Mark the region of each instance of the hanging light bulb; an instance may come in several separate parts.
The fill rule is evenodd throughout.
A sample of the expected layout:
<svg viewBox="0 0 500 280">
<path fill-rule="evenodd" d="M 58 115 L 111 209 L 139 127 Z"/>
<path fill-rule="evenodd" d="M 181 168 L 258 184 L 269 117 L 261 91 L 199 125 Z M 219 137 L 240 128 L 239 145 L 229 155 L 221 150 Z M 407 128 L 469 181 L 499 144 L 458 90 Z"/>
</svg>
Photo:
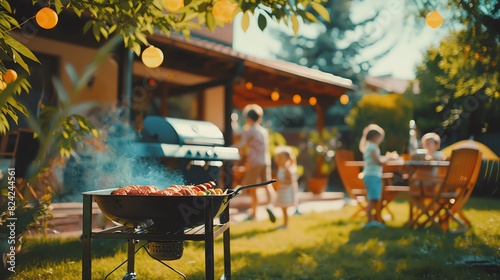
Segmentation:
<svg viewBox="0 0 500 280">
<path fill-rule="evenodd" d="M 213 16 L 218 20 L 222 22 L 229 22 L 233 19 L 234 15 L 234 13 L 238 5 L 236 3 L 232 3 L 228 0 L 219 0 L 213 5 L 212 12 Z"/>
<path fill-rule="evenodd" d="M 278 101 L 280 97 L 280 96 L 279 92 L 275 90 L 275 92 L 274 90 L 271 94 L 271 100 L 274 101 Z"/>
<path fill-rule="evenodd" d="M 251 90 L 253 87 L 253 83 L 251 82 L 247 82 L 245 83 L 245 87 L 247 90 Z"/>
<path fill-rule="evenodd" d="M 345 94 L 342 94 L 340 97 L 340 102 L 342 105 L 346 105 L 349 101 L 349 96 Z"/>
<path fill-rule="evenodd" d="M 167 9 L 167 10 L 173 12 L 178 10 L 184 7 L 184 0 L 167 0 L 165 1 L 165 5 Z"/>
<path fill-rule="evenodd" d="M 150 68 L 156 68 L 161 65 L 164 59 L 164 57 L 163 53 L 160 49 L 155 47 L 151 44 L 149 47 L 144 50 L 141 56 L 144 65 Z"/>
<path fill-rule="evenodd" d="M 301 96 L 299 94 L 295 94 L 294 96 L 293 94 L 292 100 L 294 104 L 300 104 L 302 100 Z"/>
<path fill-rule="evenodd" d="M 434 29 L 438 28 L 439 27 L 443 24 L 444 20 L 441 14 L 436 10 L 434 10 L 427 14 L 425 21 L 428 26 Z"/>
<path fill-rule="evenodd" d="M 317 103 L 317 98 L 313 96 L 309 98 L 309 103 L 311 106 L 315 106 Z"/>
<path fill-rule="evenodd" d="M 58 21 L 58 17 L 57 13 L 53 10 L 47 7 L 44 7 L 38 11 L 35 17 L 36 21 L 40 27 L 44 28 L 45 29 L 51 29 L 57 25 Z"/>
</svg>

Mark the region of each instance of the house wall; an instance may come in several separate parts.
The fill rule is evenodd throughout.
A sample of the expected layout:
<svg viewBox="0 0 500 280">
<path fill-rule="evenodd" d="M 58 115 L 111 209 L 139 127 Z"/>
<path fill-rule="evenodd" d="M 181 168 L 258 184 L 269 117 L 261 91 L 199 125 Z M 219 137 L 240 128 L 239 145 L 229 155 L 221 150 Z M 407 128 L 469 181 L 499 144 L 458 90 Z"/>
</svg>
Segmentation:
<svg viewBox="0 0 500 280">
<path fill-rule="evenodd" d="M 223 27 L 217 26 L 217 28 L 213 31 L 211 31 L 203 25 L 200 30 L 194 29 L 191 31 L 192 35 L 218 42 L 229 46 L 232 46 L 233 40 L 233 25 L 231 22 L 230 24 L 226 24 L 225 23 Z"/>
<path fill-rule="evenodd" d="M 52 40 L 40 37 L 33 37 L 24 42 L 32 51 L 57 56 L 60 60 L 60 76 L 63 86 L 69 93 L 73 93 L 74 87 L 68 74 L 64 67 L 71 65 L 80 76 L 84 69 L 95 57 L 97 53 L 96 49 L 76 45 Z M 95 73 L 93 82 L 91 86 L 84 87 L 82 91 L 71 97 L 71 104 L 77 104 L 90 101 L 99 102 L 104 108 L 108 108 L 116 104 L 118 92 L 118 64 L 113 58 L 108 58 Z M 136 60 L 133 66 L 133 72 L 134 74 L 166 81 L 174 81 L 180 84 L 190 85 L 199 83 L 206 82 L 207 78 L 166 68 L 149 69 Z M 224 128 L 224 87 L 216 87 L 205 90 L 204 94 L 205 104 L 202 104 L 203 112 L 202 119 L 215 123 L 222 131 Z M 77 112 L 84 115 L 87 112 Z"/>
<path fill-rule="evenodd" d="M 218 86 L 205 90 L 204 95 L 204 101 L 203 108 L 204 116 L 200 116 L 205 120 L 211 122 L 215 124 L 224 132 L 224 104 L 225 106 L 224 97 L 224 90 L 225 90 L 223 86 Z"/>
<path fill-rule="evenodd" d="M 67 71 L 65 69 L 66 65 L 71 65 L 80 76 L 84 69 L 94 58 L 97 53 L 96 49 L 55 41 L 37 36 L 31 38 L 25 42 L 26 46 L 35 52 L 38 52 L 58 56 L 60 60 L 60 77 L 63 85 L 70 95 L 74 90 L 74 88 Z M 84 87 L 82 91 L 71 96 L 71 103 L 76 104 L 88 101 L 98 101 L 108 105 L 116 104 L 117 97 L 118 65 L 116 61 L 109 57 L 95 73 L 93 82 L 91 86 Z"/>
</svg>

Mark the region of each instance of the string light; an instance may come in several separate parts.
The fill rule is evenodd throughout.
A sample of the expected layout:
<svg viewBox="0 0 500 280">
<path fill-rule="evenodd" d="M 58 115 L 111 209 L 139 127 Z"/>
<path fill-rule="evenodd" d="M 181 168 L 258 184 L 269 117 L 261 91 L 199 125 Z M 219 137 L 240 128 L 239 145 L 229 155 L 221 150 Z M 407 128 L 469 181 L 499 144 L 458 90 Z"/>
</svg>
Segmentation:
<svg viewBox="0 0 500 280">
<path fill-rule="evenodd" d="M 340 102 L 342 105 L 346 105 L 349 101 L 349 96 L 345 94 L 342 94 L 340 97 Z"/>
<path fill-rule="evenodd" d="M 253 87 L 253 86 L 252 82 L 247 82 L 245 83 L 245 87 L 247 90 L 251 90 Z"/>
<path fill-rule="evenodd" d="M 149 47 L 144 50 L 141 56 L 142 61 L 144 65 L 150 68 L 156 68 L 161 65 L 164 59 L 164 57 L 163 53 L 160 49 L 155 47 L 151 44 Z"/>
<path fill-rule="evenodd" d="M 292 99 L 293 103 L 298 104 L 300 104 L 302 100 L 301 96 L 298 94 L 294 94 L 296 95 L 293 95 Z"/>
<path fill-rule="evenodd" d="M 425 19 L 426 24 L 430 27 L 434 29 L 438 28 L 443 24 L 444 20 L 441 14 L 436 10 L 435 10 L 428 13 Z"/>
<path fill-rule="evenodd" d="M 274 101 L 278 101 L 280 99 L 280 95 L 278 91 L 277 92 L 276 90 L 272 92 L 271 95 L 271 100 Z"/>
<path fill-rule="evenodd" d="M 36 21 L 40 27 L 41 27 L 45 29 L 51 29 L 55 27 L 57 25 L 58 21 L 58 17 L 57 13 L 53 10 L 47 7 L 44 7 L 38 11 L 35 17 Z"/>
<path fill-rule="evenodd" d="M 310 97 L 309 99 L 309 103 L 311 106 L 315 106 L 317 103 L 317 98 L 313 96 L 314 97 Z"/>
</svg>

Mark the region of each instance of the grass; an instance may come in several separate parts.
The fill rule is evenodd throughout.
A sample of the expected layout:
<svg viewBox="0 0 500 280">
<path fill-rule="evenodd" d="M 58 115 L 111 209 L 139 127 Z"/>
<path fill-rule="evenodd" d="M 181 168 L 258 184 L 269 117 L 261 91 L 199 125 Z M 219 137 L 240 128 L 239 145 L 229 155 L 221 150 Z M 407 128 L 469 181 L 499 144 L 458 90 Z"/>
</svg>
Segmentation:
<svg viewBox="0 0 500 280">
<path fill-rule="evenodd" d="M 474 198 L 469 200 L 463 212 L 473 221 L 473 227 L 463 234 L 446 233 L 436 229 L 414 230 L 403 227 L 408 211 L 407 203 L 396 201 L 390 207 L 396 215 L 395 220 L 388 221 L 389 229 L 363 229 L 364 219 L 348 220 L 356 207 L 347 206 L 340 210 L 292 217 L 289 228 L 285 230 L 276 230 L 276 225 L 264 220 L 231 224 L 232 279 L 454 279 L 499 279 L 500 261 L 500 203 L 496 199 Z M 23 252 L 16 256 L 16 273 L 9 279 L 81 279 L 81 244 L 78 238 L 32 238 L 24 238 Z M 124 243 L 108 240 L 93 240 L 93 279 L 102 279 L 127 258 Z M 186 242 L 183 258 L 167 263 L 182 272 L 190 279 L 204 279 L 204 242 Z M 136 254 L 136 273 L 140 279 L 183 279 L 148 256 L 143 249 Z M 216 240 L 216 276 L 223 274 L 222 237 Z M 126 264 L 111 275 L 108 279 L 121 279 L 126 272 Z M 475 266 L 473 261 L 488 260 L 493 266 Z"/>
</svg>

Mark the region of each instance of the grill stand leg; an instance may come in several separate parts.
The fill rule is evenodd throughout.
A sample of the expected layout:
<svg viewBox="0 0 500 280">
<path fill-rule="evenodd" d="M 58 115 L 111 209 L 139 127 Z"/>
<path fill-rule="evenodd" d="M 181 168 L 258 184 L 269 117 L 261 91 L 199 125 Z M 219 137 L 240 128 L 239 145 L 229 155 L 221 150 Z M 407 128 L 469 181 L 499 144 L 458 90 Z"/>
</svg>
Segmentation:
<svg viewBox="0 0 500 280">
<path fill-rule="evenodd" d="M 135 245 L 138 241 L 134 239 L 129 239 L 128 242 L 128 251 L 127 270 L 127 274 L 121 279 L 124 280 L 135 280 L 137 279 L 135 271 Z"/>
<path fill-rule="evenodd" d="M 82 280 L 91 280 L 91 241 L 92 219 L 92 195 L 83 195 L 83 218 L 82 241 Z"/>
<path fill-rule="evenodd" d="M 205 213 L 205 261 L 206 279 L 211 280 L 209 279 L 214 279 L 214 242 L 213 219 L 213 214 L 212 205 L 207 205 Z"/>
<path fill-rule="evenodd" d="M 224 263 L 224 274 L 222 279 L 231 279 L 231 263 L 230 242 L 230 228 L 227 228 L 225 232 L 224 230 L 223 237 L 223 241 Z M 221 216 L 221 221 L 223 224 L 228 223 L 230 218 L 229 213 L 229 202 L 228 200 L 228 204 Z"/>
</svg>

